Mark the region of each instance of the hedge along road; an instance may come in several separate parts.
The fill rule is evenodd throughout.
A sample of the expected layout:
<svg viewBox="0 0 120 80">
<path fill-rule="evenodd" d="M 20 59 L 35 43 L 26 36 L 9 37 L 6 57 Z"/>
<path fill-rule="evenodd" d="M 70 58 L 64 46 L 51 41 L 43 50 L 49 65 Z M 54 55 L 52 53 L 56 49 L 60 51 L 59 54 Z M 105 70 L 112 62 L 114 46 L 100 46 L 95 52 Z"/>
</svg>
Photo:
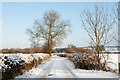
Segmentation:
<svg viewBox="0 0 120 80">
<path fill-rule="evenodd" d="M 67 58 L 64 58 L 56 56 L 52 56 L 52 58 L 51 59 L 46 61 L 39 65 L 37 66 L 39 67 L 34 68 L 22 75 L 15 77 L 18 78 L 77 78 L 77 75 L 74 74 L 68 66 L 68 65 L 65 64 L 69 62 L 65 62 L 65 59 Z"/>
<path fill-rule="evenodd" d="M 53 57 L 51 59 L 46 61 L 39 65 L 35 68 L 34 68 L 22 75 L 15 77 L 18 78 L 76 78 L 74 79 L 81 78 L 116 78 L 118 77 L 117 74 L 108 72 L 99 71 L 89 70 L 75 69 L 73 63 L 68 60 L 67 58 L 55 56 L 51 56 Z"/>
</svg>

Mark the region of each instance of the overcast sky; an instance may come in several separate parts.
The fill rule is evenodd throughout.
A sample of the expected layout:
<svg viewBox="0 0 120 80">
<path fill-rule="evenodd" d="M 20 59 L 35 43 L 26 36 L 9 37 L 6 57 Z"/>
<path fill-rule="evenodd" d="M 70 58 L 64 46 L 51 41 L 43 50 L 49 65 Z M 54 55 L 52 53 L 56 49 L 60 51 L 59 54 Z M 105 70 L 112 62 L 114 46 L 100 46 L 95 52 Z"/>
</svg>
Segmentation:
<svg viewBox="0 0 120 80">
<path fill-rule="evenodd" d="M 2 22 L 1 21 L 0 24 L 2 23 L 2 46 L 4 48 L 21 48 L 30 47 L 30 45 L 29 38 L 25 32 L 27 27 L 32 27 L 33 24 L 35 19 L 42 19 L 43 15 L 45 11 L 52 10 L 56 11 L 61 15 L 61 19 L 64 20 L 70 20 L 70 22 L 72 26 L 71 31 L 72 29 L 72 33 L 71 33 L 66 36 L 68 37 L 63 40 L 61 45 L 57 46 L 58 47 L 66 47 L 67 45 L 72 43 L 73 44 L 77 46 L 88 46 L 89 37 L 88 36 L 86 32 L 81 25 L 81 21 L 80 16 L 81 12 L 86 9 L 90 9 L 92 11 L 94 6 L 97 5 L 101 7 L 103 6 L 108 7 L 111 11 L 114 5 L 115 7 L 115 3 L 113 2 L 103 2 L 105 3 L 97 2 L 3 2 L 2 5 Z"/>
</svg>

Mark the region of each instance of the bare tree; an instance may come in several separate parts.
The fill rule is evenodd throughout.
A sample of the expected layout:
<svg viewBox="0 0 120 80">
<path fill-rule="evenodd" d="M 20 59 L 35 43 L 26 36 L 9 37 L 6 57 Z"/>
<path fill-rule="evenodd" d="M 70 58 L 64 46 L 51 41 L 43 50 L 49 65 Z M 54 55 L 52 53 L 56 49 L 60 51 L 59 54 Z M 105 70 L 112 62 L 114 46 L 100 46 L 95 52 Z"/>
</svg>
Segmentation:
<svg viewBox="0 0 120 80">
<path fill-rule="evenodd" d="M 115 22 L 111 15 L 110 16 L 110 12 L 108 12 L 108 9 L 97 7 L 99 6 L 95 6 L 94 8 L 95 9 L 91 11 L 89 10 L 84 10 L 82 14 L 80 16 L 82 21 L 82 25 L 87 32 L 91 40 L 91 44 L 90 44 L 92 47 L 97 58 L 98 62 L 99 69 L 101 69 L 101 58 L 100 54 L 103 52 L 101 51 L 100 50 L 101 45 L 105 46 L 106 45 L 112 41 L 112 35 L 114 34 L 112 30 Z"/>
<path fill-rule="evenodd" d="M 38 27 L 34 27 L 31 29 L 27 28 L 26 31 L 26 32 L 29 36 L 30 38 L 29 39 L 31 43 L 31 47 L 34 48 L 35 48 L 39 47 L 39 43 L 40 39 L 38 35 L 37 28 Z"/>
<path fill-rule="evenodd" d="M 35 20 L 34 27 L 31 29 L 27 29 L 27 31 L 29 34 L 30 36 L 31 34 L 30 39 L 34 41 L 31 42 L 34 42 L 38 44 L 39 44 L 40 39 L 41 40 L 46 40 L 44 41 L 48 43 L 45 43 L 48 45 L 48 49 L 47 53 L 51 54 L 52 48 L 53 48 L 53 44 L 58 42 L 61 41 L 65 36 L 66 38 L 66 35 L 69 31 L 70 33 L 70 26 L 71 26 L 68 21 L 64 21 L 62 20 L 61 22 L 60 17 L 60 15 L 55 11 L 46 11 L 44 14 L 43 19 L 41 21 L 37 20 Z"/>
<path fill-rule="evenodd" d="M 118 50 L 120 50 L 120 3 L 119 1 L 116 5 L 115 3 L 115 7 L 113 7 L 113 12 L 116 23 L 116 28 L 117 26 L 116 30 L 117 34 L 116 35 L 118 36 L 115 36 L 115 42 L 119 43 L 118 44 Z"/>
<path fill-rule="evenodd" d="M 43 49 L 45 53 L 47 52 L 49 48 L 47 40 L 42 46 Z M 53 41 L 52 48 L 54 48 L 56 46 L 55 41 Z"/>
</svg>

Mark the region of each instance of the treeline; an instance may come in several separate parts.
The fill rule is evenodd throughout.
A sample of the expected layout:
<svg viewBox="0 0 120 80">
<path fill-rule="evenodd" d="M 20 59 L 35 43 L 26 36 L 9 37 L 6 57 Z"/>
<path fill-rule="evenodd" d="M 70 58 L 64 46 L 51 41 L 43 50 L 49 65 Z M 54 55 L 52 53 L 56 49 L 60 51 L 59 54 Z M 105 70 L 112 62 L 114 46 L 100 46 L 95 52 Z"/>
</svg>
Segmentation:
<svg viewBox="0 0 120 80">
<path fill-rule="evenodd" d="M 93 54 L 93 53 L 90 49 L 80 48 L 74 48 L 76 49 L 70 48 L 66 48 L 66 53 L 86 53 Z"/>
<path fill-rule="evenodd" d="M 25 54 L 30 53 L 47 53 L 48 50 L 43 48 L 39 48 L 41 47 L 37 48 L 25 48 L 23 49 L 19 48 L 15 48 L 7 49 L 9 48 L 3 49 L 2 50 L 1 48 L 0 53 L 5 53 L 3 54 L 8 53 L 27 53 Z M 57 49 L 53 49 L 52 52 L 53 53 L 82 53 L 80 52 L 84 53 L 87 53 L 92 54 L 93 53 L 90 49 L 78 48 L 55 48 Z"/>
<path fill-rule="evenodd" d="M 0 53 L 45 53 L 44 49 L 40 48 L 23 48 L 25 49 L 17 48 L 10 48 L 12 49 L 5 48 L 7 49 L 2 49 L 1 48 Z"/>
</svg>

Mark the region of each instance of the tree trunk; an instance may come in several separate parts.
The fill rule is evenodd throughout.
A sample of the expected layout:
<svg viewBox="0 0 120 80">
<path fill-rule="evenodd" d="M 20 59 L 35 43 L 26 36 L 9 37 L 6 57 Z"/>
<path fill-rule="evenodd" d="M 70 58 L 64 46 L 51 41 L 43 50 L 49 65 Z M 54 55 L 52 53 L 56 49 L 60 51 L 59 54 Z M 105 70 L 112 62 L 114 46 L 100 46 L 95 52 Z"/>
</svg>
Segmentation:
<svg viewBox="0 0 120 80">
<path fill-rule="evenodd" d="M 98 60 L 99 70 L 101 70 L 101 59 L 99 58 Z"/>
<path fill-rule="evenodd" d="M 50 44 L 50 55 L 51 57 L 52 48 L 52 44 L 53 46 L 52 42 L 52 38 L 51 37 Z"/>
<path fill-rule="evenodd" d="M 49 45 L 50 47 L 49 42 L 49 38 L 48 41 L 48 48 L 47 53 L 50 54 L 50 48 Z"/>
<path fill-rule="evenodd" d="M 98 46 L 97 50 L 98 54 L 98 62 L 99 70 L 101 70 L 101 61 L 100 56 L 99 45 Z"/>
<path fill-rule="evenodd" d="M 50 40 L 49 45 L 49 53 L 51 57 L 52 47 L 52 35 L 51 34 L 52 22 L 49 27 L 49 42 Z"/>
</svg>

